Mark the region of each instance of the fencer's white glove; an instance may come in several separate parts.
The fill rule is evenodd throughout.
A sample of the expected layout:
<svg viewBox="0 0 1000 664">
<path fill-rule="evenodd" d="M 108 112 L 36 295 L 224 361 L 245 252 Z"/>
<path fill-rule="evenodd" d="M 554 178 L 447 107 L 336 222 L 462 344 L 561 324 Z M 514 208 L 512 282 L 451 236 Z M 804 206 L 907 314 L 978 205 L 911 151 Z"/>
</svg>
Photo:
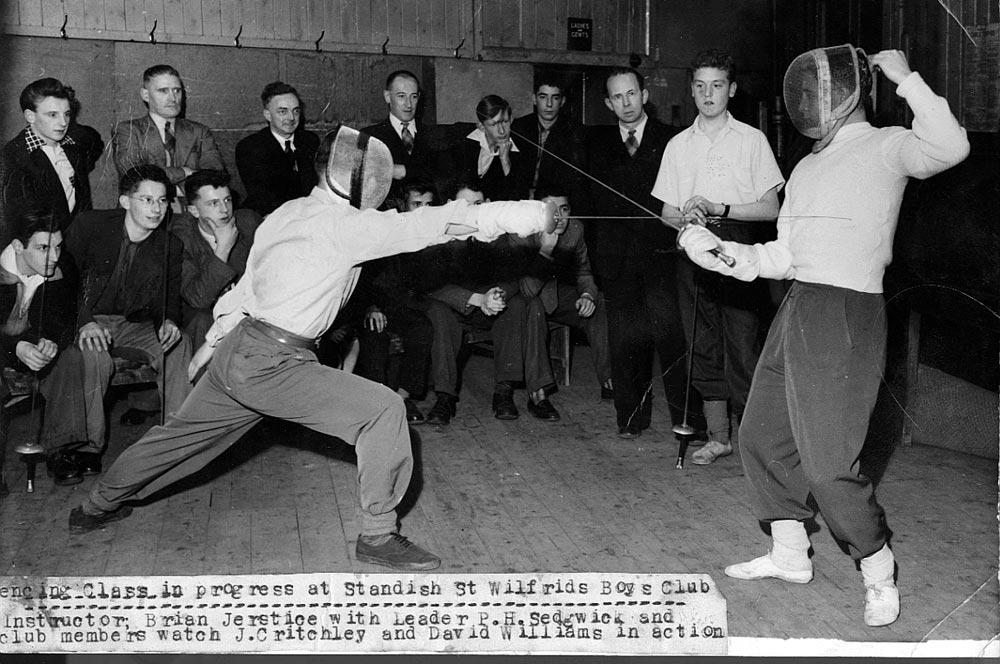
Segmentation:
<svg viewBox="0 0 1000 664">
<path fill-rule="evenodd" d="M 757 278 L 759 271 L 759 258 L 757 250 L 753 246 L 722 240 L 705 227 L 690 223 L 678 236 L 677 243 L 694 263 L 702 268 L 745 281 L 751 281 Z M 731 267 L 718 257 L 713 250 L 723 253 L 735 259 L 735 264 Z"/>
<path fill-rule="evenodd" d="M 481 234 L 491 239 L 505 233 L 514 233 L 524 238 L 540 231 L 551 232 L 555 226 L 555 208 L 554 204 L 537 201 L 501 201 L 472 206 L 475 216 L 475 224 Z"/>
</svg>

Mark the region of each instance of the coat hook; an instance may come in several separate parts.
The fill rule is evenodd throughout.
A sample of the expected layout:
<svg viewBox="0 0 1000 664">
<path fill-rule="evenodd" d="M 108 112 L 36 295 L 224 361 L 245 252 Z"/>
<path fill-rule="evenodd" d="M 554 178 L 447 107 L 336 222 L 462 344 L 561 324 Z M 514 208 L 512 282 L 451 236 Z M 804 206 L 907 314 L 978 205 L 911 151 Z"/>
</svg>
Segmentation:
<svg viewBox="0 0 1000 664">
<path fill-rule="evenodd" d="M 66 27 L 68 23 L 68 15 L 64 13 L 64 20 L 62 25 L 60 29 L 60 35 L 62 39 L 68 39 L 67 33 L 66 31 Z"/>
<path fill-rule="evenodd" d="M 242 33 L 243 27 L 243 25 L 241 24 L 237 33 L 234 38 L 234 43 L 237 48 L 241 48 L 240 37 Z"/>
<path fill-rule="evenodd" d="M 156 27 L 157 29 L 158 20 L 154 18 L 154 24 L 149 34 L 149 39 L 150 43 L 155 45 L 157 43 L 155 35 Z"/>
<path fill-rule="evenodd" d="M 325 35 L 325 30 L 323 30 L 320 35 L 318 39 L 315 41 L 315 48 L 316 52 L 321 52 L 320 43 L 323 39 Z"/>
<path fill-rule="evenodd" d="M 454 52 L 454 56 L 457 60 L 461 57 L 459 52 L 463 46 L 465 42 L 465 38 L 463 37 L 460 43 L 455 47 Z"/>
<path fill-rule="evenodd" d="M 387 36 L 381 47 L 381 51 L 383 55 L 388 55 L 387 46 L 390 40 L 390 36 Z"/>
</svg>

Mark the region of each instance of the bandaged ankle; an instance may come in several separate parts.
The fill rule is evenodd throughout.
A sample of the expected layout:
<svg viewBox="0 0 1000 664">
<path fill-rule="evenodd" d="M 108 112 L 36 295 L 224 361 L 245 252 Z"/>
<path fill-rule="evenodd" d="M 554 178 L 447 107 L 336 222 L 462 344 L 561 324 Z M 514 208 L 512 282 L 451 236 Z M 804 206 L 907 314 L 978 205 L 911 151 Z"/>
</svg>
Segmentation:
<svg viewBox="0 0 1000 664">
<path fill-rule="evenodd" d="M 812 566 L 808 556 L 810 544 L 803 522 L 787 519 L 771 522 L 771 528 L 773 544 L 770 556 L 775 565 L 785 570 L 803 570 L 808 569 Z"/>
<path fill-rule="evenodd" d="M 867 586 L 879 583 L 891 582 L 893 580 L 895 564 L 894 555 L 886 543 L 880 550 L 860 560 L 860 565 L 864 580 L 864 584 Z"/>
</svg>

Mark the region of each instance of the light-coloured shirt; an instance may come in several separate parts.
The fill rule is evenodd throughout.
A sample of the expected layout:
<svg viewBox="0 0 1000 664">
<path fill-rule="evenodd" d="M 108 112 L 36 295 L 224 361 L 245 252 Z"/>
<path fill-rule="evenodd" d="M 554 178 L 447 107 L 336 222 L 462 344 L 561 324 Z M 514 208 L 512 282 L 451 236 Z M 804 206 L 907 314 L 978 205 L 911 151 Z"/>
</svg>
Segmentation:
<svg viewBox="0 0 1000 664">
<path fill-rule="evenodd" d="M 287 142 L 291 142 L 291 146 L 293 153 L 297 150 L 296 149 L 294 138 L 294 134 L 286 138 L 282 136 L 275 132 L 272 127 L 271 133 L 280 146 L 282 151 L 285 151 L 286 145 Z"/>
<path fill-rule="evenodd" d="M 758 256 L 758 276 L 827 284 L 862 292 L 881 293 L 884 271 L 892 257 L 892 243 L 905 186 L 909 177 L 927 178 L 961 162 L 970 151 L 966 132 L 951 113 L 947 101 L 933 93 L 916 71 L 901 82 L 895 92 L 906 100 L 914 115 L 912 130 L 901 127 L 875 128 L 865 122 L 844 125 L 824 150 L 804 156 L 790 176 L 777 225 L 777 240 L 753 246 Z"/>
<path fill-rule="evenodd" d="M 499 156 L 499 146 L 490 146 L 484 132 L 478 127 L 467 135 L 467 138 L 478 142 L 480 146 L 480 150 L 477 165 L 477 173 L 481 177 L 488 171 L 494 157 Z M 520 152 L 513 139 L 510 139 L 510 152 Z M 504 173 L 508 175 L 509 169 L 509 161 L 504 169 Z"/>
<path fill-rule="evenodd" d="M 638 123 L 633 129 L 635 138 L 638 145 L 641 145 L 644 132 L 648 119 L 648 114 L 643 113 L 641 120 Z M 623 142 L 627 141 L 630 129 L 620 123 L 618 125 L 621 136 Z"/>
<path fill-rule="evenodd" d="M 244 275 L 233 289 L 220 298 L 214 309 L 215 322 L 205 340 L 214 347 L 246 314 L 304 337 L 317 338 L 328 329 L 356 286 L 362 262 L 396 254 L 416 251 L 454 238 L 469 237 L 490 241 L 505 232 L 529 233 L 539 229 L 545 206 L 539 201 L 510 202 L 470 205 L 464 201 L 456 201 L 443 206 L 425 206 L 411 212 L 359 210 L 350 206 L 347 201 L 320 187 L 315 187 L 309 196 L 289 201 L 270 214 L 257 230 Z M 461 224 L 477 228 L 476 232 L 466 235 L 445 235 L 449 224 Z"/>
<path fill-rule="evenodd" d="M 753 127 L 735 119 L 727 112 L 725 126 L 713 141 L 702 130 L 698 120 L 670 140 L 665 149 L 652 193 L 654 197 L 673 207 L 680 208 L 693 196 L 699 195 L 715 203 L 740 204 L 757 202 L 767 192 L 785 182 L 765 135 Z"/>
<path fill-rule="evenodd" d="M 50 145 L 46 144 L 40 148 L 49 160 L 58 176 L 63 189 L 67 202 L 67 206 L 70 211 L 74 210 L 76 202 L 75 188 L 73 183 L 75 171 L 69 159 L 61 145 Z"/>
<path fill-rule="evenodd" d="M 390 123 L 397 135 L 402 141 L 402 130 L 403 122 L 398 118 L 390 113 L 389 118 Z M 407 121 L 407 128 L 415 139 L 417 131 L 416 121 Z"/>
<path fill-rule="evenodd" d="M 21 273 L 17 265 L 16 255 L 13 244 L 9 244 L 0 254 L 0 268 L 17 277 L 23 286 L 23 290 L 19 288 L 18 303 L 15 305 L 18 311 L 17 317 L 22 318 L 26 315 L 34 295 L 40 285 L 47 280 L 42 274 L 26 275 Z"/>
</svg>

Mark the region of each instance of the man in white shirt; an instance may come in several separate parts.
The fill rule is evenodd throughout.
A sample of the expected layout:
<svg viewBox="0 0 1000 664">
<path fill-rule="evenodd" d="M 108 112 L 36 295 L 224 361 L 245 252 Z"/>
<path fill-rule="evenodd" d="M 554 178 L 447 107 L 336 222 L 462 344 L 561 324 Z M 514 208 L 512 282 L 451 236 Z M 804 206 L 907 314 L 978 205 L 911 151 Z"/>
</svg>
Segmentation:
<svg viewBox="0 0 1000 664">
<path fill-rule="evenodd" d="M 847 44 L 803 53 L 791 63 L 784 81 L 785 103 L 798 131 L 817 141 L 790 176 L 774 242 L 752 245 L 723 241 L 704 227 L 689 226 L 678 239 L 692 261 L 705 268 L 747 281 L 757 278 L 795 279 L 771 327 L 756 370 L 740 431 L 741 456 L 758 519 L 771 525 L 772 547 L 769 554 L 725 568 L 726 575 L 741 579 L 777 578 L 794 583 L 808 583 L 813 573 L 804 521 L 815 516 L 807 501 L 811 494 L 833 535 L 846 545 L 860 567 L 866 589 L 864 620 L 869 627 L 892 624 L 899 616 L 899 593 L 894 581 L 894 556 L 888 545 L 890 533 L 870 479 L 859 472 L 858 461 L 881 380 L 885 354 L 886 330 L 882 282 L 908 177 L 926 178 L 961 162 L 969 152 L 968 139 L 943 98 L 936 96 L 917 73 L 911 71 L 902 52 L 893 50 L 876 53 L 869 61 L 893 83 L 914 114 L 912 129 L 871 127 L 863 100 L 870 91 L 872 74 L 863 52 Z M 736 260 L 732 268 L 710 252 L 720 249 Z"/>
<path fill-rule="evenodd" d="M 355 553 L 358 560 L 408 570 L 436 569 L 441 560 L 398 534 L 396 507 L 409 484 L 413 462 L 403 400 L 387 387 L 318 363 L 314 351 L 316 341 L 329 327 L 356 285 L 362 261 L 408 252 L 457 237 L 493 238 L 505 232 L 527 234 L 555 226 L 551 209 L 541 202 L 512 202 L 475 206 L 460 202 L 403 213 L 375 211 L 388 192 L 392 158 L 383 143 L 343 126 L 323 138 L 315 162 L 320 184 L 306 197 L 288 202 L 270 215 L 258 229 L 243 278 L 216 304 L 216 321 L 189 367 L 191 377 L 215 354 L 215 358 L 177 415 L 126 450 L 93 489 L 85 503 L 70 513 L 70 530 L 87 531 L 127 516 L 132 510 L 122 502 L 145 497 L 203 467 L 237 441 L 265 415 L 296 422 L 355 445 L 358 459 L 359 518 L 362 528 Z"/>
<path fill-rule="evenodd" d="M 756 234 L 753 223 L 774 220 L 779 206 L 777 193 L 785 182 L 764 133 L 734 118 L 727 109 L 729 101 L 736 93 L 735 66 L 731 57 L 713 49 L 698 54 L 692 64 L 691 92 L 699 112 L 693 124 L 668 142 L 651 195 L 663 202 L 662 216 L 675 218 L 686 216 L 702 220 L 712 217 L 711 226 L 724 240 L 751 241 Z M 758 336 L 761 310 L 767 294 L 758 282 L 750 284 L 699 269 L 688 260 L 680 260 L 677 269 L 678 301 L 689 346 L 694 331 L 691 383 L 703 397 L 707 442 L 691 456 L 694 463 L 704 465 L 733 452 L 730 436 L 730 407 L 738 423 L 742 416 L 759 352 Z"/>
</svg>

